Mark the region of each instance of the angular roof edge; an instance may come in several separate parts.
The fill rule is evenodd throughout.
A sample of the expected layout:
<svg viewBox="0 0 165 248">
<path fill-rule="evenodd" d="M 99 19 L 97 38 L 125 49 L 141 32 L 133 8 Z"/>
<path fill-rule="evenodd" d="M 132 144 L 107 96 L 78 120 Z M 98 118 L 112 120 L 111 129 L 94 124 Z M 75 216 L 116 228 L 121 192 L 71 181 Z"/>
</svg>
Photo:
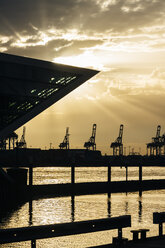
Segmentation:
<svg viewBox="0 0 165 248">
<path fill-rule="evenodd" d="M 0 53 L 0 62 L 7 62 L 11 63 L 29 65 L 40 68 L 52 70 L 57 71 L 74 73 L 79 74 L 82 76 L 78 78 L 71 84 L 66 85 L 63 89 L 59 91 L 54 95 L 50 96 L 49 99 L 44 100 L 41 104 L 39 104 L 31 110 L 21 117 L 17 119 L 12 123 L 5 127 L 4 129 L 0 130 L 0 139 L 7 137 L 10 133 L 14 131 L 29 121 L 39 114 L 58 101 L 85 82 L 98 73 L 100 72 L 96 70 L 95 70 L 77 67 L 67 65 L 57 64 L 52 62 L 41 60 L 25 57 L 18 56 L 4 53 Z"/>
<path fill-rule="evenodd" d="M 31 66 L 38 67 L 46 69 L 50 69 L 54 70 L 70 72 L 77 73 L 83 73 L 87 72 L 92 74 L 94 75 L 100 72 L 97 70 L 80 67 L 67 65 L 44 60 L 41 60 L 33 58 L 21 56 L 10 54 L 4 53 L 0 53 L 0 61 L 5 62 L 21 64 L 29 65 Z"/>
</svg>

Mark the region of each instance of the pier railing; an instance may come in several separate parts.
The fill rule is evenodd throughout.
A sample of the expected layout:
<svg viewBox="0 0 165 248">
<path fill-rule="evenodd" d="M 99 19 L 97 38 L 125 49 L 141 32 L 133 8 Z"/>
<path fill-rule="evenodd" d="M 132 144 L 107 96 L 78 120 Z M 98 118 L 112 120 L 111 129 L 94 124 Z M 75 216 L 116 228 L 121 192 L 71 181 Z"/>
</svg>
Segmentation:
<svg viewBox="0 0 165 248">
<path fill-rule="evenodd" d="M 131 227 L 131 216 L 129 215 L 123 215 L 125 216 L 114 217 L 110 218 L 98 219 L 86 221 L 73 222 L 67 223 L 62 223 L 51 225 L 46 225 L 36 226 L 17 228 L 4 229 L 0 229 L 0 244 L 10 243 L 15 242 L 27 241 L 31 240 L 31 248 L 36 248 L 36 240 L 63 236 L 64 236 L 87 233 L 102 231 L 116 229 L 118 229 L 118 235 L 117 239 L 122 241 L 122 229 L 127 227 Z"/>
<path fill-rule="evenodd" d="M 159 236 L 161 237 L 163 234 L 163 223 L 165 223 L 165 212 L 154 212 L 153 215 L 153 222 L 154 224 L 158 224 L 159 226 Z"/>
</svg>

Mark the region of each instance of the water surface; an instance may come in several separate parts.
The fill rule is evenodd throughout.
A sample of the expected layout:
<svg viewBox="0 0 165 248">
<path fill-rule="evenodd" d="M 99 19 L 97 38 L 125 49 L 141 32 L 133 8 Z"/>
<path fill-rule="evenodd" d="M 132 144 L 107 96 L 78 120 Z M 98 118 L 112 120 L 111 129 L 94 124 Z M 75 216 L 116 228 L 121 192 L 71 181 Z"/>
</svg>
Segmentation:
<svg viewBox="0 0 165 248">
<path fill-rule="evenodd" d="M 9 213 L 1 219 L 0 228 L 19 227 L 34 225 L 39 225 L 59 223 L 78 221 L 119 216 L 121 215 L 130 214 L 132 219 L 132 227 L 130 228 L 123 229 L 123 233 L 125 237 L 132 238 L 130 231 L 130 229 L 143 228 L 149 228 L 150 230 L 148 236 L 157 235 L 158 233 L 158 226 L 153 224 L 153 212 L 165 211 L 165 190 L 144 191 L 140 197 L 139 192 L 132 193 L 102 194 L 71 197 L 60 197 L 34 200 L 30 203 L 28 202 L 21 206 L 15 211 Z M 48 248 L 60 247 L 75 248 L 80 247 L 80 248 L 103 244 L 111 243 L 112 237 L 117 235 L 117 230 L 112 230 L 95 233 L 70 236 L 67 237 L 53 238 L 37 241 L 37 247 Z M 34 183 L 37 184 L 60 183 L 70 182 L 70 168 L 36 168 L 34 172 Z M 107 168 L 76 168 L 76 182 L 103 181 L 107 181 Z M 152 179 L 165 178 L 165 168 L 143 168 L 143 179 Z M 112 180 L 125 180 L 125 168 L 112 168 Z M 30 247 L 30 242 L 23 242 L 21 243 L 9 244 L 1 245 L 1 247 L 22 248 Z M 138 179 L 138 168 L 129 168 L 128 172 L 129 180 Z"/>
</svg>

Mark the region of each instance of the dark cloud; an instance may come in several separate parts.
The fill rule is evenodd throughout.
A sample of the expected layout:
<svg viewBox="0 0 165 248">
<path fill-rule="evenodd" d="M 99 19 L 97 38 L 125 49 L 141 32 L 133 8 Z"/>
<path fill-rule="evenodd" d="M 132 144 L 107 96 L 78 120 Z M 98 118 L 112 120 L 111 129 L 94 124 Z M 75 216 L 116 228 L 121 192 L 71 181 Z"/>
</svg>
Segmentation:
<svg viewBox="0 0 165 248">
<path fill-rule="evenodd" d="M 30 0 L 26 1 L 18 0 L 0 0 L 0 21 L 1 19 L 0 33 L 7 34 L 11 34 L 15 35 L 15 32 L 19 32 L 24 30 L 33 31 L 29 24 L 31 24 L 39 28 L 44 30 L 51 26 L 60 29 L 77 28 L 82 31 L 91 32 L 103 32 L 110 30 L 113 32 L 124 32 L 131 28 L 135 29 L 158 22 L 164 14 L 165 2 L 164 0 L 160 0 L 156 1 L 152 0 L 130 1 L 117 0 L 115 4 L 107 6 L 104 11 L 98 3 L 94 0 L 85 0 L 81 1 L 75 0 Z M 128 9 L 129 11 L 124 11 L 124 8 Z M 100 1 L 101 4 L 104 1 Z"/>
<path fill-rule="evenodd" d="M 18 0 L 0 0 L 0 19 L 1 23 L 0 28 L 0 36 L 7 36 L 11 38 L 6 43 L 0 44 L 0 49 L 5 47 L 7 52 L 10 53 L 34 57 L 42 59 L 52 59 L 58 56 L 65 56 L 78 55 L 82 53 L 83 49 L 102 44 L 104 40 L 108 39 L 107 33 L 114 35 L 126 35 L 124 39 L 113 39 L 111 43 L 116 44 L 127 39 L 127 34 L 134 33 L 142 33 L 141 29 L 147 26 L 155 25 L 162 22 L 162 16 L 164 19 L 165 0 L 139 0 L 141 1 L 120 0 L 112 1 L 113 4 L 109 4 L 104 9 L 103 5 L 104 1 L 88 0 L 31 0 L 26 1 Z M 77 40 L 73 37 L 70 41 L 61 36 L 63 35 L 71 29 L 76 29 L 78 35 L 86 35 L 85 40 Z M 57 38 L 54 33 L 46 34 L 52 37 L 48 42 L 41 44 L 42 37 L 40 37 L 39 31 L 46 32 L 50 29 L 55 31 L 60 31 Z M 24 47 L 18 47 L 15 43 L 23 36 L 29 36 L 24 45 Z M 145 37 L 138 37 L 136 41 L 142 41 Z M 98 33 L 100 38 L 90 38 L 90 36 L 97 37 Z M 159 47 L 159 44 L 154 45 Z"/>
<path fill-rule="evenodd" d="M 89 27 L 94 30 L 100 31 L 100 32 L 108 30 L 108 29 L 115 33 L 116 32 L 125 32 L 128 30 L 133 29 L 137 31 L 137 29 L 146 26 L 150 26 L 150 25 L 158 23 L 160 20 L 164 15 L 165 2 L 163 0 L 155 1 L 149 0 L 151 1 L 145 0 L 137 2 L 133 1 L 126 2 L 128 1 L 119 0 L 121 1 L 116 1 L 117 3 L 113 5 L 109 5 L 108 9 L 105 10 L 107 11 L 101 11 L 94 16 L 87 20 L 87 23 L 84 25 L 86 29 L 87 28 Z M 140 10 L 134 11 L 138 6 L 141 6 Z M 128 9 L 130 11 L 126 12 L 124 11 L 124 7 Z"/>
<path fill-rule="evenodd" d="M 95 4 L 90 1 L 83 1 L 83 4 L 75 0 L 30 0 L 26 1 L 18 0 L 0 0 L 0 15 L 1 23 L 0 32 L 5 34 L 9 34 L 20 31 L 25 30 L 31 31 L 30 24 L 34 25 L 38 28 L 45 30 L 49 27 L 54 27 L 59 29 L 63 29 L 76 27 L 80 27 L 84 21 L 84 18 L 91 14 L 94 9 Z"/>
</svg>

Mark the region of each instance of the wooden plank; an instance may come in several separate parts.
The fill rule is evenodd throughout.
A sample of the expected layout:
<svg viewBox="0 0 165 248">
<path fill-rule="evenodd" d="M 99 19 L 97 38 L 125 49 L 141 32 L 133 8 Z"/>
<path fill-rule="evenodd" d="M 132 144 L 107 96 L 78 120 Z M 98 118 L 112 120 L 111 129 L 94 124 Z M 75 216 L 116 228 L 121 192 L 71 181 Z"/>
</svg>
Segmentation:
<svg viewBox="0 0 165 248">
<path fill-rule="evenodd" d="M 119 229 L 132 226 L 131 225 L 131 216 L 129 215 L 125 215 L 123 216 L 100 219 L 85 221 L 76 222 L 70 223 L 62 223 L 51 225 L 34 226 L 28 227 L 16 228 L 4 229 L 0 229 L 0 243 L 7 243 L 25 241 L 31 240 L 48 238 L 79 234 L 86 233 L 102 231 L 106 230 Z"/>
</svg>

